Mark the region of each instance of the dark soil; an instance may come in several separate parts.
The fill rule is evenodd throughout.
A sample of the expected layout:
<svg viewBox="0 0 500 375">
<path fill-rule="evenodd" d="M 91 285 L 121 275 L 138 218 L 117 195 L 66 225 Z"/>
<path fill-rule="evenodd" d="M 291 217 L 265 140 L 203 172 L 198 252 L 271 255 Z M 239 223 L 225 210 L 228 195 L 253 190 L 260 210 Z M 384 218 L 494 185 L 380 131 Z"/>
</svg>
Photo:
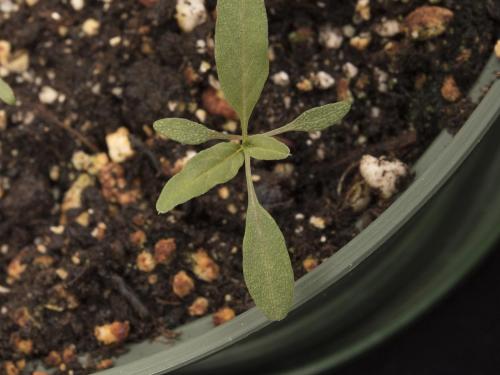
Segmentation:
<svg viewBox="0 0 500 375">
<path fill-rule="evenodd" d="M 175 0 L 143 1 L 128 0 L 107 2 L 89 0 L 80 12 L 58 0 L 44 0 L 31 7 L 23 3 L 15 13 L 0 12 L 0 39 L 10 41 L 13 51 L 27 50 L 31 62 L 27 72 L 7 76 L 19 99 L 18 105 L 7 110 L 7 124 L 0 132 L 0 287 L 0 373 L 23 368 L 23 360 L 42 359 L 58 368 L 59 373 L 92 373 L 100 361 L 122 351 L 122 342 L 104 347 L 94 336 L 95 327 L 114 322 L 129 322 L 130 330 L 125 342 L 135 342 L 163 335 L 171 338 L 171 330 L 192 319 L 187 308 L 200 295 L 209 299 L 208 315 L 227 305 L 238 314 L 252 306 L 242 278 L 241 253 L 246 193 L 242 175 L 228 185 L 229 195 L 217 189 L 182 206 L 170 215 L 157 216 L 154 205 L 162 186 L 180 165 L 175 163 L 193 149 L 153 136 L 152 121 L 165 117 L 195 118 L 196 110 L 208 105 L 202 99 L 215 75 L 213 49 L 201 50 L 196 41 L 213 37 L 215 0 L 206 1 L 211 14 L 208 21 L 188 34 L 181 33 L 174 18 Z M 461 92 L 466 93 L 491 54 L 498 25 L 489 17 L 485 2 L 473 0 L 443 0 L 439 4 L 454 11 L 454 18 L 443 35 L 424 41 L 415 41 L 403 34 L 384 39 L 372 30 L 384 17 L 400 20 L 427 1 L 372 1 L 370 21 L 353 23 L 355 0 L 318 1 L 269 1 L 270 37 L 274 53 L 270 74 L 287 71 L 292 84 L 285 88 L 268 81 L 251 126 L 254 132 L 266 131 L 286 123 L 305 109 L 339 100 L 349 87 L 355 100 L 352 111 L 341 125 L 320 135 L 293 134 L 285 136 L 294 156 L 285 163 L 256 163 L 254 172 L 262 178 L 256 185 L 261 200 L 276 218 L 287 239 L 297 279 L 313 264 L 324 260 L 348 242 L 389 205 L 373 192 L 370 206 L 356 214 L 337 191 L 341 176 L 347 172 L 342 192 L 359 180 L 355 166 L 363 154 L 384 155 L 413 163 L 443 128 L 458 129 L 474 107 L 463 98 L 451 103 L 440 95 L 445 77 L 453 75 Z M 107 152 L 105 137 L 120 127 L 129 129 L 135 155 L 122 163 L 109 165 L 97 176 L 90 176 L 91 186 L 84 190 L 80 206 L 63 212 L 63 197 L 79 176 L 85 173 L 71 162 L 75 151 Z M 330 22 L 335 28 L 353 24 L 357 33 L 371 30 L 372 42 L 363 52 L 352 48 L 347 37 L 339 50 L 325 48 L 318 43 L 319 28 Z M 170 260 L 147 273 L 138 269 L 137 258 L 141 251 L 153 252 L 156 242 L 168 238 L 175 239 L 177 248 Z M 220 267 L 220 275 L 214 282 L 204 282 L 193 271 L 192 254 L 202 247 Z M 337 83 L 329 90 L 300 91 L 295 85 L 319 70 L 330 73 Z M 182 299 L 172 292 L 173 276 L 183 269 L 194 279 L 195 289 Z M 43 86 L 50 86 L 63 96 L 53 104 L 42 104 L 38 98 Z M 101 25 L 98 35 L 88 38 L 81 33 L 82 23 L 89 18 L 98 19 Z M 206 123 L 217 130 L 227 129 L 227 118 L 209 113 Z M 341 68 L 347 61 L 359 68 L 359 74 L 348 82 Z M 377 69 L 388 73 L 387 90 L 380 91 Z M 323 230 L 310 224 L 311 216 L 324 220 Z M 212 66 L 205 74 L 198 71 L 203 60 Z M 74 354 L 92 353 L 82 364 Z M 122 37 L 117 46 L 110 46 L 110 38 Z"/>
</svg>

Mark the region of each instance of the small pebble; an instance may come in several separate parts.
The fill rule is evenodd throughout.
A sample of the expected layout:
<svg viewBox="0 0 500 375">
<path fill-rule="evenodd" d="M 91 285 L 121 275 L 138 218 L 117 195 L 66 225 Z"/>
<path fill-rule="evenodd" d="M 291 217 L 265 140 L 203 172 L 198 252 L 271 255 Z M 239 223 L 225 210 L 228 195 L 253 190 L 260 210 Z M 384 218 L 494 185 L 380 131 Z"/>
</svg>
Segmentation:
<svg viewBox="0 0 500 375">
<path fill-rule="evenodd" d="M 500 59 L 500 40 L 498 40 L 495 46 L 495 53 L 497 58 Z"/>
<path fill-rule="evenodd" d="M 187 33 L 191 32 L 198 26 L 206 22 L 208 16 L 204 0 L 177 0 L 176 9 L 176 16 L 177 22 L 181 30 Z"/>
<path fill-rule="evenodd" d="M 323 46 L 328 49 L 339 49 L 343 42 L 344 38 L 340 30 L 332 28 L 329 24 L 328 26 L 324 26 L 320 29 L 319 36 L 319 43 Z"/>
<path fill-rule="evenodd" d="M 45 104 L 52 104 L 56 102 L 59 96 L 59 94 L 56 90 L 49 86 L 43 86 L 39 94 L 39 101 Z"/>
<path fill-rule="evenodd" d="M 460 99 L 462 95 L 460 90 L 453 76 L 449 75 L 444 79 L 444 81 L 441 89 L 441 93 L 443 97 L 443 98 L 449 102 L 455 102 Z"/>
<path fill-rule="evenodd" d="M 371 42 L 371 35 L 368 33 L 363 33 L 358 36 L 356 36 L 350 39 L 350 44 L 351 46 L 359 51 L 363 51 L 364 50 L 368 47 Z"/>
<path fill-rule="evenodd" d="M 173 291 L 178 297 L 183 298 L 189 295 L 194 290 L 195 286 L 193 279 L 184 271 L 179 271 L 174 277 L 172 287 Z"/>
<path fill-rule="evenodd" d="M 296 87 L 301 91 L 305 92 L 309 92 L 313 90 L 314 88 L 314 86 L 311 80 L 307 79 L 303 79 L 303 80 L 298 83 L 297 83 Z"/>
<path fill-rule="evenodd" d="M 329 74 L 323 71 L 321 71 L 316 74 L 314 78 L 314 82 L 316 86 L 317 87 L 322 90 L 326 90 L 334 86 L 335 82 L 335 79 Z"/>
<path fill-rule="evenodd" d="M 172 258 L 177 248 L 175 238 L 168 238 L 166 239 L 162 239 L 158 241 L 155 245 L 154 250 L 154 258 L 156 262 L 165 264 L 169 262 Z"/>
<path fill-rule="evenodd" d="M 82 29 L 85 35 L 90 37 L 98 34 L 100 29 L 100 22 L 95 19 L 92 18 L 85 20 L 82 26 Z"/>
<path fill-rule="evenodd" d="M 273 83 L 279 86 L 285 87 L 289 85 L 290 83 L 290 78 L 288 74 L 284 71 L 280 71 L 280 72 L 274 74 L 271 79 L 272 79 Z"/>
<path fill-rule="evenodd" d="M 205 122 L 207 118 L 207 112 L 205 110 L 201 109 L 197 109 L 195 113 L 195 115 L 200 122 Z"/>
<path fill-rule="evenodd" d="M 359 168 L 361 176 L 364 178 L 369 187 L 378 191 L 383 199 L 388 199 L 390 198 L 399 191 L 399 184 L 402 179 L 408 176 L 409 172 L 409 167 L 398 159 L 388 160 L 383 157 L 377 158 L 370 155 L 364 155 L 361 159 Z"/>
<path fill-rule="evenodd" d="M 106 137 L 106 141 L 108 149 L 109 156 L 113 162 L 120 163 L 126 160 L 134 155 L 135 153 L 132 147 L 129 137 L 129 133 L 128 129 L 124 127 L 120 127 L 116 132 L 108 134 Z"/>
<path fill-rule="evenodd" d="M 224 186 L 218 189 L 218 194 L 221 199 L 226 200 L 229 198 L 230 194 L 230 192 L 228 188 Z"/>
<path fill-rule="evenodd" d="M 356 29 L 351 25 L 345 25 L 342 29 L 342 31 L 345 37 L 350 38 L 354 37 L 356 33 Z"/>
<path fill-rule="evenodd" d="M 116 37 L 112 37 L 109 41 L 110 46 L 115 47 L 119 45 L 122 41 L 122 38 L 119 36 L 114 36 Z"/>
<path fill-rule="evenodd" d="M 421 6 L 409 14 L 405 19 L 406 28 L 410 37 L 417 40 L 427 40 L 439 36 L 445 32 L 449 24 L 454 17 L 454 13 L 450 10 L 446 8 L 437 6 Z"/>
<path fill-rule="evenodd" d="M 190 316 L 201 316 L 205 315 L 208 309 L 209 303 L 208 299 L 203 297 L 199 297 L 188 307 L 188 312 Z"/>
<path fill-rule="evenodd" d="M 310 272 L 315 269 L 318 265 L 319 264 L 318 260 L 314 258 L 309 256 L 303 261 L 303 265 L 304 269 L 306 272 Z"/>
<path fill-rule="evenodd" d="M 137 257 L 136 263 L 139 270 L 147 273 L 151 272 L 155 269 L 156 265 L 156 263 L 155 259 L 152 254 L 146 251 L 142 251 Z"/>
<path fill-rule="evenodd" d="M 396 20 L 386 20 L 381 23 L 376 25 L 374 29 L 377 34 L 382 37 L 389 38 L 394 36 L 402 32 L 402 29 L 400 23 Z"/>
<path fill-rule="evenodd" d="M 348 62 L 344 64 L 342 69 L 347 78 L 350 79 L 354 78 L 358 75 L 359 71 L 359 70 L 355 65 L 350 62 Z"/>
<path fill-rule="evenodd" d="M 83 9 L 85 5 L 85 0 L 71 0 L 71 5 L 74 10 L 79 11 Z"/>
<path fill-rule="evenodd" d="M 9 60 L 4 64 L 4 68 L 6 68 L 9 72 L 16 73 L 24 73 L 28 70 L 30 63 L 30 58 L 29 53 L 25 50 L 19 50 L 10 56 Z"/>
<path fill-rule="evenodd" d="M 122 342 L 128 337 L 130 329 L 129 321 L 123 322 L 116 321 L 112 323 L 94 327 L 94 335 L 99 342 L 105 345 L 110 345 Z"/>
<path fill-rule="evenodd" d="M 314 227 L 318 229 L 322 230 L 326 228 L 326 224 L 324 219 L 320 217 L 316 216 L 311 216 L 309 223 Z"/>
<path fill-rule="evenodd" d="M 355 10 L 357 14 L 362 20 L 366 21 L 370 20 L 371 16 L 370 0 L 358 0 L 356 6 Z"/>
<path fill-rule="evenodd" d="M 220 269 L 216 262 L 211 258 L 205 250 L 199 249 L 196 253 L 192 255 L 193 267 L 193 273 L 201 280 L 209 283 L 214 281 L 218 278 L 220 273 Z"/>
<path fill-rule="evenodd" d="M 218 326 L 227 322 L 235 318 L 236 315 L 234 310 L 228 307 L 224 307 L 220 309 L 215 313 L 214 314 L 212 319 L 215 326 Z"/>
</svg>

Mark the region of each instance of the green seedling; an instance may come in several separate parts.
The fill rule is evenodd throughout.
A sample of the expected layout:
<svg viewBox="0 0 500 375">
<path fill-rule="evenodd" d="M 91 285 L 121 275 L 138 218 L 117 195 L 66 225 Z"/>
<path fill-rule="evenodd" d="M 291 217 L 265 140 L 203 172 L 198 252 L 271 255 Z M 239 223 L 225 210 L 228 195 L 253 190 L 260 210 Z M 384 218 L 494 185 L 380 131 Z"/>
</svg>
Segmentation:
<svg viewBox="0 0 500 375">
<path fill-rule="evenodd" d="M 11 105 L 15 104 L 16 99 L 12 90 L 9 85 L 0 78 L 0 100 L 7 104 Z"/>
<path fill-rule="evenodd" d="M 226 99 L 239 115 L 241 130 L 241 136 L 229 135 L 209 129 L 201 124 L 183 119 L 172 118 L 156 121 L 153 127 L 161 135 L 183 144 L 196 145 L 213 140 L 225 141 L 203 151 L 190 160 L 183 170 L 169 180 L 163 189 L 157 203 L 158 213 L 165 213 L 195 197 L 202 195 L 214 187 L 233 179 L 241 168 L 245 166 L 248 195 L 248 204 L 245 233 L 243 243 L 243 269 L 245 281 L 249 291 L 256 304 L 270 320 L 282 320 L 290 310 L 293 302 L 294 280 L 293 270 L 284 237 L 275 221 L 259 202 L 252 180 L 251 159 L 264 160 L 279 160 L 287 158 L 290 154 L 289 148 L 273 136 L 292 131 L 305 132 L 320 131 L 340 122 L 350 109 L 350 103 L 344 101 L 308 110 L 289 124 L 260 135 L 248 135 L 249 120 L 269 74 L 268 45 L 268 24 L 264 0 L 218 0 L 215 54 L 219 80 Z"/>
</svg>

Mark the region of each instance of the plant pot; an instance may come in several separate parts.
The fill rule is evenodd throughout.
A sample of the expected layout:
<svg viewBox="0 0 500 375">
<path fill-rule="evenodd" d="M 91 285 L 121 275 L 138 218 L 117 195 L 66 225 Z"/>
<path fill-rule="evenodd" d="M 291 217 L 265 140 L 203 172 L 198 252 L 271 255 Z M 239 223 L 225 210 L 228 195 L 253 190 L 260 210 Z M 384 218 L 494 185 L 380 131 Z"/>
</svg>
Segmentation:
<svg viewBox="0 0 500 375">
<path fill-rule="evenodd" d="M 497 238 L 500 219 L 500 192 L 497 187 L 500 180 L 500 151 L 497 140 L 500 136 L 500 82 L 496 82 L 460 131 L 453 137 L 446 132 L 442 133 L 416 165 L 414 182 L 382 215 L 360 234 L 323 264 L 297 282 L 294 309 L 288 318 L 278 323 L 269 323 L 256 307 L 218 328 L 213 328 L 209 319 L 203 319 L 179 329 L 184 335 L 173 344 L 145 343 L 130 347 L 130 353 L 118 359 L 116 366 L 102 374 L 152 375 L 175 371 L 184 374 L 215 373 L 221 374 L 252 373 L 307 374 L 333 368 L 385 339 L 415 318 L 457 284 L 489 251 Z M 493 56 L 470 96 L 477 101 L 480 91 L 493 81 L 500 62 Z"/>
</svg>

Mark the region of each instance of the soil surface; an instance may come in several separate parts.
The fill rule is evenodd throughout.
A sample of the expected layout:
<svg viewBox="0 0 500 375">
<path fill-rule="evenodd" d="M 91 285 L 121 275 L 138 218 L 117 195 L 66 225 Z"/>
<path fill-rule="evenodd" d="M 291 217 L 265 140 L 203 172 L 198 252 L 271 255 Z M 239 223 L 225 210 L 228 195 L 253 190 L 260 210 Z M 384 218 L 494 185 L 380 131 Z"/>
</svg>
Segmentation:
<svg viewBox="0 0 500 375">
<path fill-rule="evenodd" d="M 113 365 L 108 359 L 124 350 L 124 343 L 156 338 L 175 339 L 171 330 L 184 323 L 216 312 L 214 322 L 220 323 L 253 306 L 242 279 L 241 254 L 246 194 L 243 176 L 161 217 L 155 211 L 155 202 L 164 183 L 183 166 L 196 147 L 182 146 L 154 135 L 152 121 L 166 117 L 183 117 L 204 122 L 215 129 L 231 132 L 237 129 L 230 108 L 218 95 L 213 50 L 215 0 L 207 0 L 208 19 L 189 33 L 183 33 L 176 22 L 174 0 L 84 1 L 58 1 L 0 1 L 0 6 L 0 39 L 11 44 L 10 56 L 5 57 L 5 43 L 0 46 L 0 72 L 19 96 L 16 107 L 0 106 L 0 374 L 30 373 L 31 360 L 40 359 L 59 373 L 85 374 Z M 271 75 L 252 120 L 252 132 L 266 131 L 285 124 L 306 109 L 349 97 L 354 100 L 353 109 L 342 124 L 321 134 L 288 134 L 282 139 L 290 145 L 293 156 L 284 163 L 255 162 L 256 186 L 261 201 L 277 220 L 287 239 L 297 278 L 314 268 L 353 238 L 392 203 L 365 187 L 356 165 L 364 154 L 397 158 L 411 165 L 444 127 L 456 131 L 474 108 L 464 97 L 493 50 L 495 36 L 499 30 L 497 3 L 472 0 L 443 0 L 437 4 L 454 12 L 441 33 L 423 40 L 409 30 L 407 15 L 430 1 L 372 1 L 368 11 L 353 0 L 311 1 L 269 0 Z M 359 205 L 352 203 L 357 191 L 365 200 Z M 112 139 L 105 137 L 123 127 Z"/>
</svg>

